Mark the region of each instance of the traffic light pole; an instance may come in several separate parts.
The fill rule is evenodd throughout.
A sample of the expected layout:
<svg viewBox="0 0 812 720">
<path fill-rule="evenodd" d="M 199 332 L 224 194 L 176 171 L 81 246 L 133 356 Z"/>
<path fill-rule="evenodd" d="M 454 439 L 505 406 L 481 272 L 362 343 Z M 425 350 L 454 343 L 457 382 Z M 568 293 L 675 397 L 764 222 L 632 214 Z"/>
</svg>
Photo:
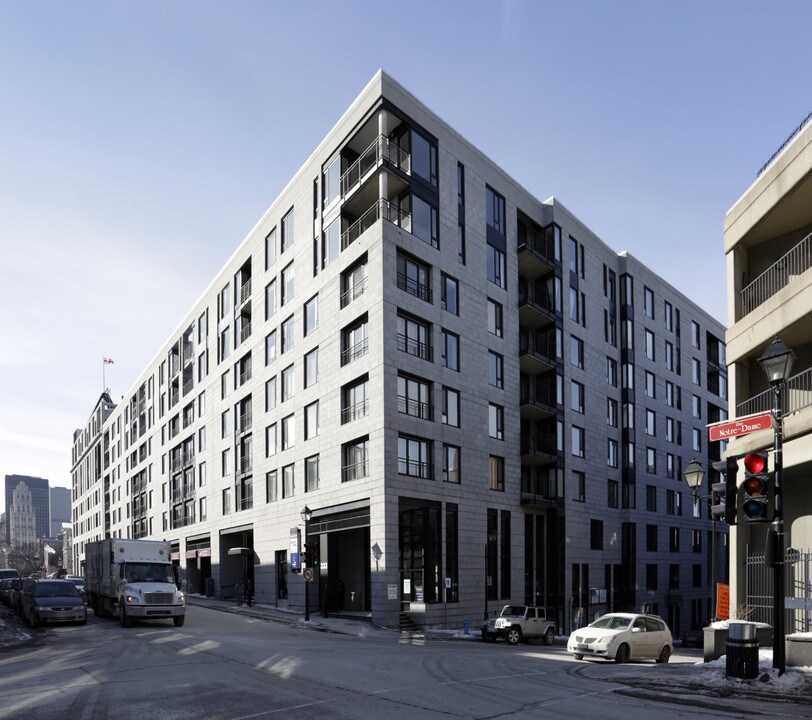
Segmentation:
<svg viewBox="0 0 812 720">
<path fill-rule="evenodd" d="M 772 525 L 774 554 L 773 561 L 774 609 L 773 628 L 773 667 L 779 671 L 779 676 L 784 674 L 786 668 L 785 633 L 785 570 L 784 527 L 782 497 L 783 408 L 782 397 L 785 379 L 773 384 L 774 398 L 774 416 L 776 421 L 774 445 L 774 480 L 773 485 L 774 517 Z"/>
</svg>

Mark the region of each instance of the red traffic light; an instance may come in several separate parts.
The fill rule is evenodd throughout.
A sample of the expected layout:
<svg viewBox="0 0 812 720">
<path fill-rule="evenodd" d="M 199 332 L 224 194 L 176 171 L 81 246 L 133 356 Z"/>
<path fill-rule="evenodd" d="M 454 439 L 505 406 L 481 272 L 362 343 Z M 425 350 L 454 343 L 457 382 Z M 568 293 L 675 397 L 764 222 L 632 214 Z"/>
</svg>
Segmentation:
<svg viewBox="0 0 812 720">
<path fill-rule="evenodd" d="M 767 468 L 767 461 L 766 454 L 755 453 L 751 453 L 744 457 L 745 470 L 749 473 L 757 474 L 765 472 Z"/>
</svg>

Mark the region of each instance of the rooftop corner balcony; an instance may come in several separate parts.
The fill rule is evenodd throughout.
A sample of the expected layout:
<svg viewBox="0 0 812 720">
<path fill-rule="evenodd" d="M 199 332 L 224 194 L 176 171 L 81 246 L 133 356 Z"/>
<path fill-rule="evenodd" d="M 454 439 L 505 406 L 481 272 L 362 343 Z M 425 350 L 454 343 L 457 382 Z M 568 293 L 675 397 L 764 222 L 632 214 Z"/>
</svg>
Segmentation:
<svg viewBox="0 0 812 720">
<path fill-rule="evenodd" d="M 762 305 L 812 267 L 812 234 L 809 234 L 748 285 L 740 291 L 739 300 L 739 310 L 736 320 L 740 320 Z"/>
<path fill-rule="evenodd" d="M 381 134 L 371 143 L 347 169 L 341 176 L 340 183 L 341 196 L 345 199 L 375 174 L 385 163 L 392 167 L 400 170 L 407 175 L 410 173 L 410 155 L 393 142 Z"/>
<path fill-rule="evenodd" d="M 411 233 L 411 216 L 388 201 L 380 198 L 372 204 L 359 218 L 341 234 L 341 250 L 343 251 L 359 238 L 363 233 L 375 224 L 379 220 L 383 218 Z"/>
<path fill-rule="evenodd" d="M 553 272 L 557 263 L 555 256 L 555 245 L 551 237 L 537 231 L 520 221 L 518 225 L 518 236 L 517 251 L 519 263 L 519 272 L 522 277 L 532 281 L 545 276 Z"/>
</svg>

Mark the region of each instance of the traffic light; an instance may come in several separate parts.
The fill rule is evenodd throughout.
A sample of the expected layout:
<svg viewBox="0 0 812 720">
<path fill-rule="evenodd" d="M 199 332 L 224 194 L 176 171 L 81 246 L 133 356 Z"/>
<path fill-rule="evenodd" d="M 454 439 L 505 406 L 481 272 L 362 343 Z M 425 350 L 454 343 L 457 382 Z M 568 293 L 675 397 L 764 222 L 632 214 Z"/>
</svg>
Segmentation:
<svg viewBox="0 0 812 720">
<path fill-rule="evenodd" d="M 742 485 L 744 495 L 742 505 L 743 518 L 748 522 L 769 522 L 769 481 L 768 456 L 767 452 L 754 452 L 745 456 L 744 460 L 745 476 Z"/>
<path fill-rule="evenodd" d="M 711 485 L 713 494 L 711 512 L 713 517 L 723 519 L 728 525 L 735 525 L 737 521 L 737 510 L 738 488 L 737 482 L 738 466 L 738 459 L 732 456 L 723 460 L 712 463 L 712 468 L 718 472 L 722 480 Z"/>
</svg>

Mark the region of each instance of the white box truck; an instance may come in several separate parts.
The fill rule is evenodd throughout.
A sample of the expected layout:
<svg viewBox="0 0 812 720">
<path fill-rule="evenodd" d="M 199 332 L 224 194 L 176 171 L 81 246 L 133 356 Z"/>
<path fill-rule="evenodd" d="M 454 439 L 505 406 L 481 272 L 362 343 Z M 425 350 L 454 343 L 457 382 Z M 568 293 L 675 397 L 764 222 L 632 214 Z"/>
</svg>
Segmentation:
<svg viewBox="0 0 812 720">
<path fill-rule="evenodd" d="M 186 606 L 184 593 L 180 591 L 178 579 L 170 558 L 170 543 L 163 541 L 156 541 L 109 538 L 99 541 L 87 543 L 85 551 L 85 570 L 87 603 L 97 616 L 118 617 L 123 627 L 129 627 L 134 620 L 172 619 L 177 627 L 184 625 Z"/>
</svg>

